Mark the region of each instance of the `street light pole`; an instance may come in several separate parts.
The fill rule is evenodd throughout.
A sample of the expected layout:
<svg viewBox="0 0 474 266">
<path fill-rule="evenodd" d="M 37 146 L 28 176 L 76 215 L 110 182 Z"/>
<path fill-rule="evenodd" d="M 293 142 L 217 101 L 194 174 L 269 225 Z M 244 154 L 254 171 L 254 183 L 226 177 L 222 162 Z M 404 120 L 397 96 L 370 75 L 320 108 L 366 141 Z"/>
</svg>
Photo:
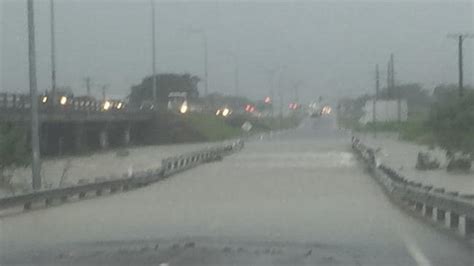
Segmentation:
<svg viewBox="0 0 474 266">
<path fill-rule="evenodd" d="M 52 104 L 54 105 L 56 102 L 56 72 L 55 51 L 55 23 L 54 4 L 54 0 L 50 0 L 50 21 L 51 43 L 51 84 Z"/>
<path fill-rule="evenodd" d="M 36 68 L 35 39 L 34 12 L 33 0 L 27 0 L 27 9 L 28 31 L 28 48 L 29 70 L 29 84 L 30 88 L 31 110 L 31 137 L 32 159 L 32 186 L 35 191 L 41 188 L 41 178 L 40 174 L 41 168 L 40 158 L 39 135 L 38 103 L 37 89 Z"/>
<path fill-rule="evenodd" d="M 205 85 L 204 92 L 204 96 L 208 96 L 208 40 L 206 31 L 202 29 L 198 29 L 188 28 L 183 30 L 189 34 L 190 33 L 197 34 L 201 34 L 202 38 L 203 38 L 204 52 L 204 87 Z"/>
<path fill-rule="evenodd" d="M 151 27 L 152 35 L 152 93 L 153 101 L 156 105 L 157 98 L 156 85 L 156 53 L 155 48 L 156 44 L 155 35 L 155 1 L 151 0 L 151 19 L 152 23 Z"/>
</svg>

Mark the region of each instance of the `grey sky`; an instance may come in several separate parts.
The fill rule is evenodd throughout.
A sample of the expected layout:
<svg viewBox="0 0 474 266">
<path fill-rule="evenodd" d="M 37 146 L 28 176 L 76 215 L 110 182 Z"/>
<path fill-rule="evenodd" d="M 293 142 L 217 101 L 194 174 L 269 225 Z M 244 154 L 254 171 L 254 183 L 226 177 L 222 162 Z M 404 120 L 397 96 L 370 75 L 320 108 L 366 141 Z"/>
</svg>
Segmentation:
<svg viewBox="0 0 474 266">
<path fill-rule="evenodd" d="M 157 66 L 159 72 L 187 72 L 203 76 L 203 46 L 202 35 L 189 33 L 189 28 L 202 29 L 207 32 L 209 47 L 209 90 L 230 94 L 234 92 L 234 53 L 238 55 L 241 93 L 257 99 L 269 93 L 268 71 L 282 65 L 281 83 L 284 90 L 293 82 L 301 80 L 300 98 L 309 99 L 322 95 L 329 97 L 342 93 L 356 95 L 373 89 L 374 63 L 380 63 L 384 79 L 387 59 L 392 51 L 395 55 L 397 81 L 402 82 L 419 82 L 429 89 L 440 83 L 457 83 L 457 43 L 445 35 L 452 32 L 473 32 L 473 2 L 448 1 L 442 2 L 420 1 L 386 2 L 376 1 L 333 1 L 329 2 L 311 1 L 282 2 L 260 1 L 167 2 L 157 1 Z M 109 94 L 125 97 L 132 84 L 138 84 L 144 76 L 151 73 L 150 1 L 99 0 L 91 1 L 56 0 L 57 72 L 59 86 L 71 86 L 76 94 L 85 94 L 83 78 L 90 75 L 96 85 L 110 84 Z M 27 91 L 28 85 L 27 59 L 26 0 L 1 0 L 1 91 Z M 45 91 L 50 85 L 49 1 L 35 1 L 38 80 L 40 90 Z M 465 41 L 465 83 L 473 83 L 474 39 Z M 289 93 L 285 93 L 286 98 L 291 97 Z"/>
</svg>

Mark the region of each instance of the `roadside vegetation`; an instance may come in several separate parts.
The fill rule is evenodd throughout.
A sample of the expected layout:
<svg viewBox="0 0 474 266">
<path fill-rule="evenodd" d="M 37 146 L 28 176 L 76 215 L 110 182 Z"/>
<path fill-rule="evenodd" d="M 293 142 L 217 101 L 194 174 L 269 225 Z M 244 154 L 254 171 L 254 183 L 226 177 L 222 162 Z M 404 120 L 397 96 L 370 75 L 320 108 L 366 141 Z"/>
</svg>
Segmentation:
<svg viewBox="0 0 474 266">
<path fill-rule="evenodd" d="M 255 134 L 276 130 L 281 130 L 293 128 L 299 125 L 300 120 L 299 116 L 295 115 L 282 117 L 261 117 L 259 118 L 244 114 L 236 115 L 232 115 L 226 118 L 211 114 L 197 113 L 184 116 L 183 120 L 201 140 L 208 141 L 216 141 Z M 242 129 L 242 125 L 246 122 L 249 122 L 253 127 L 248 133 Z"/>
<path fill-rule="evenodd" d="M 359 121 L 363 115 L 363 107 L 366 101 L 374 97 L 369 95 L 364 95 L 354 99 L 346 99 L 341 102 L 342 110 L 339 115 L 339 120 L 340 126 L 351 129 L 355 131 L 369 133 L 375 130 L 378 132 L 396 132 L 401 140 L 412 141 L 421 144 L 441 147 L 447 150 L 464 152 L 474 154 L 474 92 L 473 88 L 466 88 L 463 98 L 459 98 L 457 86 L 453 85 L 443 85 L 435 88 L 432 95 L 425 93 L 416 92 L 417 97 L 415 102 L 413 94 L 404 93 L 402 97 L 408 101 L 408 116 L 407 121 L 401 122 L 392 121 L 388 122 L 381 122 L 362 124 Z M 419 87 L 415 90 L 419 91 Z"/>
<path fill-rule="evenodd" d="M 8 170 L 13 167 L 19 167 L 28 165 L 30 159 L 29 152 L 27 145 L 27 138 L 25 130 L 19 127 L 10 124 L 5 123 L 0 125 L 0 185 L 9 185 L 9 179 Z"/>
</svg>

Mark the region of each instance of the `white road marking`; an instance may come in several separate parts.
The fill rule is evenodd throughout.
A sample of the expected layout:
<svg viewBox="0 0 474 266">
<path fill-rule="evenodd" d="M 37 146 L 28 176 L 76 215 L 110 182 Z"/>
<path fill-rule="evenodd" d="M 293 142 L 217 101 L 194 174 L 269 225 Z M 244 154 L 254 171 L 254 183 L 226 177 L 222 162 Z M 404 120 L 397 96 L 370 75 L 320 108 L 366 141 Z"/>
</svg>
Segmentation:
<svg viewBox="0 0 474 266">
<path fill-rule="evenodd" d="M 431 263 L 418 246 L 413 239 L 410 238 L 406 236 L 404 238 L 405 245 L 409 253 L 419 266 L 429 266 L 433 265 Z"/>
</svg>

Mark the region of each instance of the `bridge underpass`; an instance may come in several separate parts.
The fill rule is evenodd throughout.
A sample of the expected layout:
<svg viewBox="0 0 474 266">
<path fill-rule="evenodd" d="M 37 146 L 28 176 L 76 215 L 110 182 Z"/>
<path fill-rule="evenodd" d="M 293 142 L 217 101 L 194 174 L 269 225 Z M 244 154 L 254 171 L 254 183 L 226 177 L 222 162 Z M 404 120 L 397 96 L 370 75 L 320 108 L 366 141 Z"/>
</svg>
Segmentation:
<svg viewBox="0 0 474 266">
<path fill-rule="evenodd" d="M 472 265 L 474 260 L 473 249 L 459 240 L 408 215 L 390 202 L 377 183 L 370 178 L 350 151 L 348 135 L 337 130 L 333 119 L 307 120 L 299 129 L 248 141 L 244 150 L 219 162 L 205 165 L 142 189 L 120 194 L 0 218 L 0 247 L 5 257 L 11 252 L 66 243 L 86 241 L 126 240 L 175 239 L 192 239 L 198 246 L 207 239 L 233 240 L 242 243 L 257 241 L 268 241 L 272 243 L 306 242 L 330 246 L 340 250 L 339 254 L 332 255 L 332 262 L 346 265 L 344 258 L 350 257 L 350 265 Z M 315 250 L 311 256 L 325 256 Z"/>
<path fill-rule="evenodd" d="M 156 118 L 161 115 L 151 110 L 131 109 L 121 102 L 119 104 L 107 101 L 105 102 L 71 98 L 66 97 L 67 101 L 63 104 L 52 105 L 48 102 L 44 103 L 39 100 L 39 113 L 41 153 L 47 155 L 60 155 L 66 153 L 75 153 L 90 150 L 105 149 L 111 147 L 124 146 L 143 138 L 143 129 L 146 125 L 160 120 L 164 117 Z M 28 95 L 0 93 L 0 123 L 13 125 L 24 129 L 27 133 L 30 129 L 31 110 Z M 27 138 L 31 137 L 28 132 Z M 107 108 L 103 105 L 107 103 Z"/>
</svg>

